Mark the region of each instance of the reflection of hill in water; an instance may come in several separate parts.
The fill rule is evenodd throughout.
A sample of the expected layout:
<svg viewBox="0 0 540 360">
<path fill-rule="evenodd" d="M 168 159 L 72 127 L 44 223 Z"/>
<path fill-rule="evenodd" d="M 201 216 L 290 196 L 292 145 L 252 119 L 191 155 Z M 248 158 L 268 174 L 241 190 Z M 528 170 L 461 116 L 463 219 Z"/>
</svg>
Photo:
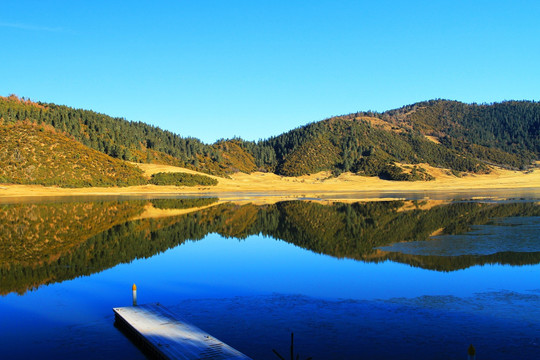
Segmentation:
<svg viewBox="0 0 540 360">
<path fill-rule="evenodd" d="M 14 291 L 22 292 L 40 285 L 60 281 L 94 273 L 139 258 L 149 257 L 181 243 L 186 239 L 174 242 L 177 238 L 166 230 L 184 217 L 168 217 L 130 221 L 142 214 L 149 201 L 110 201 L 4 205 L 0 205 L 0 257 L 0 295 Z M 194 199 L 193 201 L 179 200 L 174 205 L 179 209 L 210 204 L 216 200 Z M 188 227 L 193 227 L 185 234 L 199 240 L 207 234 L 194 229 L 195 223 L 189 222 Z M 152 202 L 157 209 L 169 204 L 158 200 Z M 169 236 L 171 241 L 163 240 Z"/>
<path fill-rule="evenodd" d="M 288 220 L 282 221 L 274 233 L 268 234 L 313 251 L 337 257 L 343 257 L 375 262 L 389 260 L 405 263 L 419 267 L 443 271 L 450 271 L 488 263 L 497 263 L 517 265 L 540 263 L 540 252 L 526 253 L 503 252 L 482 256 L 469 255 L 457 256 L 423 256 L 380 251 L 374 248 L 394 243 L 428 240 L 433 233 L 444 234 L 457 234 L 469 231 L 472 225 L 488 224 L 495 218 L 519 216 L 540 216 L 540 206 L 530 202 L 498 204 L 494 203 L 462 202 L 445 204 L 422 210 L 420 204 L 416 207 L 401 201 L 346 204 L 336 204 L 329 206 L 297 202 L 282 203 L 282 211 Z M 408 211 L 400 211 L 406 207 Z"/>
<path fill-rule="evenodd" d="M 48 263 L 69 252 L 88 239 L 118 224 L 125 222 L 142 211 L 143 202 L 139 201 L 123 202 L 102 202 L 29 204 L 0 205 L 0 263 L 3 267 L 15 264 L 22 265 L 33 265 L 43 263 Z"/>
<path fill-rule="evenodd" d="M 146 201 L 115 201 L 4 205 L 0 206 L 0 259 L 0 293 L 5 294 L 14 291 L 22 292 L 39 285 L 91 274 L 139 258 L 149 257 L 190 240 L 199 240 L 212 232 L 227 237 L 245 238 L 250 235 L 261 234 L 277 238 L 315 252 L 366 261 L 377 261 L 391 260 L 425 268 L 448 271 L 464 268 L 477 264 L 496 263 L 520 265 L 540 263 L 540 252 L 521 253 L 507 252 L 481 256 L 424 256 L 385 252 L 373 248 L 397 242 L 427 240 L 432 233 L 454 234 L 468 231 L 472 225 L 488 224 L 492 218 L 516 216 L 540 216 L 540 206 L 530 202 L 495 203 L 460 202 L 430 206 L 424 202 L 396 201 L 345 204 L 341 203 L 325 204 L 305 201 L 292 201 L 260 206 L 253 205 L 213 204 L 216 199 L 150 201 L 155 208 L 185 209 L 191 207 L 204 208 L 184 215 L 128 221 L 139 216 L 150 203 Z"/>
</svg>

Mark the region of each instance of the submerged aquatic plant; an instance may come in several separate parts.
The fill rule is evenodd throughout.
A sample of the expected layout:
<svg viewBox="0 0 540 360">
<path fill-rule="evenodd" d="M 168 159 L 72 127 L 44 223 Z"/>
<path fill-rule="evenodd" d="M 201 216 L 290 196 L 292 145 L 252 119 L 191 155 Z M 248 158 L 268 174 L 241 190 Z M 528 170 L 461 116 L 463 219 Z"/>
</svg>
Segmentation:
<svg viewBox="0 0 540 360">
<path fill-rule="evenodd" d="M 291 339 L 290 354 L 290 358 L 291 360 L 295 360 L 294 355 L 294 334 L 295 333 L 291 332 Z M 272 350 L 276 356 L 282 360 L 285 360 L 285 358 L 281 355 L 274 349 Z M 298 354 L 297 353 L 296 360 L 300 360 L 300 355 Z M 309 357 L 304 360 L 312 360 L 312 357 Z"/>
</svg>

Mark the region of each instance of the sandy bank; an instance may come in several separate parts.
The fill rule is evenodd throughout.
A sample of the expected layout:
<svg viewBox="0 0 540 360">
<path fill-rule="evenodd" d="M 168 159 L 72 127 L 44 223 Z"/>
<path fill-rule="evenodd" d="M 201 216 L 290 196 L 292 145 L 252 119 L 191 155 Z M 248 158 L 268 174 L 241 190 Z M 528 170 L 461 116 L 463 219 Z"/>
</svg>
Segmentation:
<svg viewBox="0 0 540 360">
<path fill-rule="evenodd" d="M 204 194 L 225 197 L 249 197 L 255 194 L 266 194 L 272 196 L 290 197 L 307 196 L 319 196 L 323 194 L 335 194 L 377 192 L 438 192 L 461 191 L 484 191 L 507 189 L 529 189 L 540 191 L 540 169 L 536 169 L 527 173 L 499 169 L 495 169 L 488 175 L 469 175 L 462 177 L 455 177 L 440 169 L 430 168 L 430 172 L 436 176 L 436 180 L 427 182 L 407 182 L 382 180 L 378 178 L 358 176 L 350 173 L 345 173 L 336 178 L 327 172 L 298 177 L 285 177 L 273 174 L 256 172 L 251 174 L 240 173 L 232 175 L 230 179 L 215 177 L 219 182 L 218 186 L 188 187 L 164 186 L 149 185 L 126 187 L 102 187 L 70 189 L 35 185 L 0 185 L 0 198 L 11 198 L 74 195 L 78 196 L 123 195 L 199 195 Z M 139 164 L 148 176 L 156 172 L 184 172 L 195 173 L 190 170 L 165 165 Z"/>
</svg>

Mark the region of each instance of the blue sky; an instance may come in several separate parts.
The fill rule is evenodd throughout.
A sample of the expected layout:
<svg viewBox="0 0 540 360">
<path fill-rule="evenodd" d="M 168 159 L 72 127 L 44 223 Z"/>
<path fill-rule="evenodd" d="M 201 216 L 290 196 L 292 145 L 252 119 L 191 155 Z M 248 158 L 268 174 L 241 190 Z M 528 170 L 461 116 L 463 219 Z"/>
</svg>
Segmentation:
<svg viewBox="0 0 540 360">
<path fill-rule="evenodd" d="M 193 136 L 208 142 L 237 135 L 250 141 L 275 135 L 304 124 L 331 116 L 366 110 L 382 111 L 423 100 L 445 98 L 469 102 L 490 102 L 514 99 L 540 100 L 540 1 L 277 1 L 123 1 L 72 1 L 15 1 L 2 3 L 0 13 L 0 34 L 2 41 L 0 60 L 0 95 L 16 94 L 36 100 L 89 109 L 130 120 L 147 122 L 185 136 Z"/>
</svg>

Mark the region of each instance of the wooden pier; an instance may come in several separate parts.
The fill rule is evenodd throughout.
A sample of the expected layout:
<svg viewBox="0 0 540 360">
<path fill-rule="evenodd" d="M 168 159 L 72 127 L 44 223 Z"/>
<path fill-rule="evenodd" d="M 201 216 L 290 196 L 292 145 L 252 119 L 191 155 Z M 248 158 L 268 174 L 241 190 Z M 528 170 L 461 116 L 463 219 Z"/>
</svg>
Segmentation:
<svg viewBox="0 0 540 360">
<path fill-rule="evenodd" d="M 159 304 L 149 304 L 138 306 L 114 308 L 117 324 L 125 327 L 147 347 L 155 357 L 162 359 L 205 360 L 251 360 L 250 358 L 191 324 L 185 321 L 180 317 Z"/>
</svg>

